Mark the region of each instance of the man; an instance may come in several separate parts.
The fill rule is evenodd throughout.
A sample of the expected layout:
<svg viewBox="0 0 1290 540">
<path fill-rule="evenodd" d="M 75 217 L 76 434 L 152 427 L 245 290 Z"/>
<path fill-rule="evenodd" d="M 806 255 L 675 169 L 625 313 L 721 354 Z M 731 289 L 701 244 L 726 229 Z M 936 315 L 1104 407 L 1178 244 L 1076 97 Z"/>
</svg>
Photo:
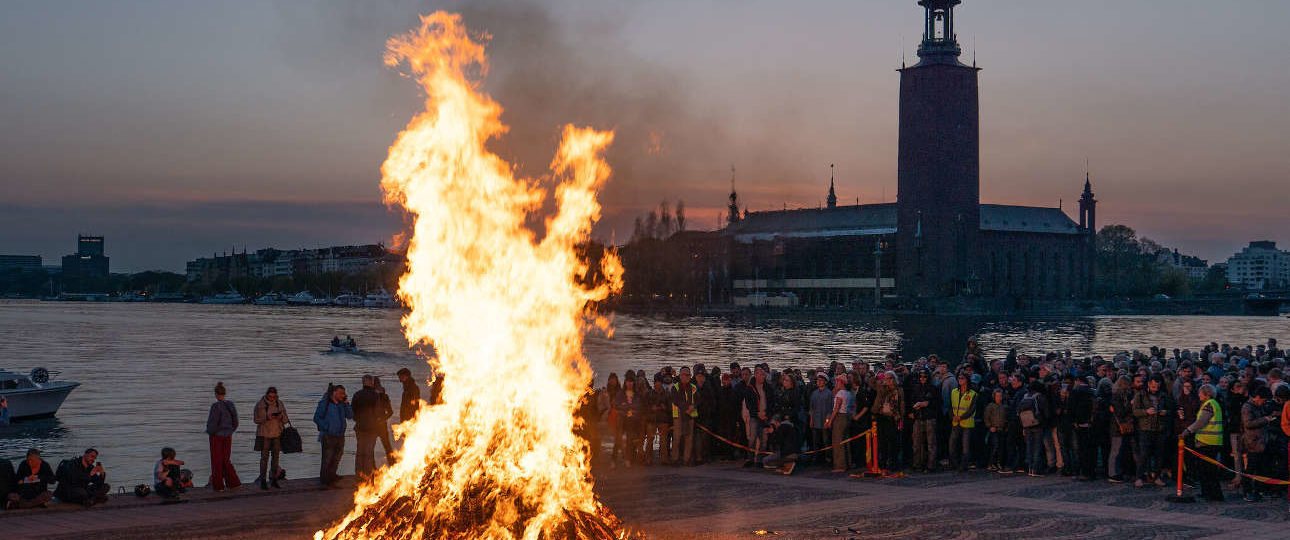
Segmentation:
<svg viewBox="0 0 1290 540">
<path fill-rule="evenodd" d="M 744 406 L 748 414 L 747 425 L 748 446 L 759 452 L 763 449 L 765 442 L 765 435 L 764 428 L 769 418 L 769 407 L 773 401 L 772 386 L 766 383 L 766 371 L 759 366 L 750 381 L 744 385 Z M 744 466 L 751 466 L 760 460 L 760 454 L 755 454 Z"/>
<path fill-rule="evenodd" d="M 1078 467 L 1079 479 L 1090 481 L 1096 479 L 1096 467 L 1098 448 L 1094 439 L 1092 426 L 1095 412 L 1095 396 L 1085 377 L 1074 377 L 1075 388 L 1071 391 L 1069 416 L 1074 428 Z"/>
<path fill-rule="evenodd" d="M 397 376 L 402 386 L 402 393 L 399 417 L 401 422 L 405 422 L 413 418 L 421 406 L 420 390 L 412 376 L 410 370 L 406 368 L 402 368 L 397 371 Z"/>
<path fill-rule="evenodd" d="M 911 388 L 910 400 L 912 409 L 908 416 L 912 421 L 913 457 L 912 468 L 917 471 L 930 472 L 935 470 L 938 450 L 936 431 L 938 418 L 941 410 L 940 395 L 939 389 L 931 383 L 931 374 L 924 368 L 918 372 L 917 380 Z"/>
<path fill-rule="evenodd" d="M 1160 477 L 1160 464 L 1164 462 L 1163 452 L 1167 451 L 1164 444 L 1163 435 L 1167 415 L 1176 410 L 1168 392 L 1161 392 L 1162 380 L 1158 374 L 1149 380 L 1145 392 L 1140 392 L 1133 398 L 1133 414 L 1137 421 L 1136 429 L 1138 438 L 1138 478 L 1135 482 L 1135 487 L 1143 487 L 1145 482 L 1151 481 L 1162 488 L 1165 484 Z"/>
<path fill-rule="evenodd" d="M 1186 428 L 1180 438 L 1195 434 L 1195 448 L 1198 453 L 1217 461 L 1221 459 L 1223 444 L 1223 428 L 1224 418 L 1222 408 L 1215 399 L 1216 391 L 1212 385 L 1206 384 L 1201 387 L 1199 395 L 1203 402 L 1195 422 Z M 1193 460 L 1192 466 L 1196 468 L 1202 496 L 1207 500 L 1214 502 L 1222 502 L 1224 498 L 1221 490 L 1220 479 L 1223 471 L 1207 462 Z"/>
<path fill-rule="evenodd" d="M 960 372 L 957 377 L 958 387 L 951 392 L 951 424 L 950 449 L 951 465 L 961 471 L 966 471 L 969 467 L 976 468 L 972 462 L 972 436 L 975 425 L 976 401 L 977 394 L 970 386 L 967 373 Z"/>
<path fill-rule="evenodd" d="M 321 446 L 320 481 L 324 487 L 333 487 L 340 479 L 337 471 L 344 448 L 344 438 L 347 426 L 346 419 L 352 419 L 354 414 L 342 385 L 330 386 L 327 392 L 319 403 L 313 417 L 314 423 L 318 429 Z M 374 444 L 374 437 L 370 443 Z"/>
<path fill-rule="evenodd" d="M 22 508 L 45 507 L 46 503 L 52 498 L 52 494 L 48 490 L 48 485 L 56 480 L 54 473 L 49 464 L 42 459 L 39 450 L 33 448 L 27 451 L 26 458 L 19 465 L 15 474 L 16 480 L 15 490 L 7 495 L 5 507 L 9 509 Z M 7 461 L 3 464 L 8 465 Z"/>
<path fill-rule="evenodd" d="M 357 445 L 355 457 L 355 474 L 364 478 L 370 476 L 375 470 L 374 447 L 381 430 L 385 428 L 381 415 L 381 410 L 379 398 L 374 388 L 374 378 L 370 375 L 363 375 L 362 380 L 363 387 L 353 396 L 352 407 Z"/>
<path fill-rule="evenodd" d="M 1275 473 L 1267 466 L 1266 452 L 1268 448 L 1268 425 L 1276 425 L 1280 411 L 1273 412 L 1268 404 L 1272 396 L 1270 390 L 1265 386 L 1259 385 L 1241 409 L 1240 419 L 1243 429 L 1239 436 L 1242 442 L 1246 461 L 1244 470 L 1254 475 L 1267 475 Z M 1240 480 L 1245 502 L 1257 502 L 1263 498 L 1257 488 L 1249 477 L 1242 476 Z M 1232 421 L 1224 424 L 1236 423 Z"/>
<path fill-rule="evenodd" d="M 64 502 L 71 503 L 79 503 L 87 507 L 107 502 L 110 487 L 105 481 L 105 473 L 101 465 L 96 463 L 98 452 L 95 448 L 88 448 L 80 458 L 72 458 L 61 463 L 56 474 L 58 485 L 54 495 Z"/>
<path fill-rule="evenodd" d="M 827 421 L 833 410 L 833 393 L 829 387 L 829 378 L 826 373 L 821 372 L 816 375 L 816 387 L 810 396 L 809 405 L 811 437 L 811 449 L 817 451 L 828 446 L 830 439 L 830 434 L 827 426 L 831 425 Z M 823 463 L 827 462 L 826 452 L 816 452 L 816 462 Z"/>
<path fill-rule="evenodd" d="M 765 429 L 772 453 L 764 458 L 764 467 L 768 469 L 779 469 L 782 474 L 790 475 L 794 469 L 798 458 L 802 442 L 801 436 L 791 419 L 777 414 L 771 418 L 769 424 Z"/>
<path fill-rule="evenodd" d="M 708 374 L 700 363 L 699 369 L 694 372 L 696 392 L 696 406 L 697 412 L 694 448 L 695 463 L 704 464 L 711 459 L 711 437 L 708 432 L 716 432 L 717 424 L 718 407 L 716 385 L 708 383 Z M 701 426 L 707 430 L 697 428 Z"/>
<path fill-rule="evenodd" d="M 885 371 L 876 381 L 877 386 L 873 408 L 877 421 L 878 459 L 880 468 L 891 471 L 898 471 L 901 465 L 898 454 L 902 426 L 905 413 L 905 396 L 893 371 Z"/>
<path fill-rule="evenodd" d="M 694 463 L 693 451 L 694 447 L 695 420 L 699 416 L 696 399 L 697 389 L 691 382 L 691 373 L 689 367 L 682 367 L 679 372 L 678 385 L 672 393 L 673 441 L 671 460 L 674 464 L 683 464 L 691 467 Z"/>
</svg>

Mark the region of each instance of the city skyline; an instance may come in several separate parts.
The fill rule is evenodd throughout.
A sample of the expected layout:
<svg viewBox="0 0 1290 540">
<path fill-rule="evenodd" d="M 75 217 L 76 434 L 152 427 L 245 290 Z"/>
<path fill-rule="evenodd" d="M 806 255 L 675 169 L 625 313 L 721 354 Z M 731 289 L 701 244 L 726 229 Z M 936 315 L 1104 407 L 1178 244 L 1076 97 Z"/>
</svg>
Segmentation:
<svg viewBox="0 0 1290 540">
<path fill-rule="evenodd" d="M 2 134 L 0 177 L 9 196 L 0 206 L 0 253 L 39 254 L 49 262 L 64 254 L 78 232 L 108 236 L 114 270 L 181 269 L 185 260 L 238 246 L 291 248 L 384 241 L 401 231 L 401 219 L 379 203 L 379 164 L 421 99 L 379 61 L 383 42 L 421 12 L 450 5 L 394 1 L 357 7 L 238 2 L 215 6 L 195 3 L 18 4 L 0 25 L 3 57 L 13 79 L 0 111 L 11 127 Z M 505 109 L 512 135 L 499 146 L 527 169 L 545 166 L 562 118 L 618 130 L 599 238 L 626 241 L 634 218 L 664 200 L 685 200 L 693 229 L 716 227 L 734 164 L 741 199 L 753 210 L 823 205 L 831 163 L 837 164 L 837 191 L 841 203 L 895 201 L 896 89 L 901 50 L 913 60 L 919 14 L 909 2 L 812 2 L 784 15 L 775 3 L 657 3 L 645 6 L 572 2 L 470 4 L 466 24 L 493 34 L 490 91 Z M 1088 158 L 1103 224 L 1123 223 L 1166 245 L 1218 263 L 1255 239 L 1290 243 L 1282 184 L 1290 173 L 1290 158 L 1278 149 L 1290 119 L 1282 94 L 1290 74 L 1259 59 L 1290 44 L 1276 26 L 1290 6 L 1253 0 L 1222 5 L 1180 1 L 1164 12 L 1148 1 L 1032 6 L 998 0 L 968 0 L 958 23 L 965 61 L 981 65 L 981 197 L 1001 203 L 1075 208 Z M 45 33 L 56 25 L 67 30 L 52 42 Z"/>
</svg>

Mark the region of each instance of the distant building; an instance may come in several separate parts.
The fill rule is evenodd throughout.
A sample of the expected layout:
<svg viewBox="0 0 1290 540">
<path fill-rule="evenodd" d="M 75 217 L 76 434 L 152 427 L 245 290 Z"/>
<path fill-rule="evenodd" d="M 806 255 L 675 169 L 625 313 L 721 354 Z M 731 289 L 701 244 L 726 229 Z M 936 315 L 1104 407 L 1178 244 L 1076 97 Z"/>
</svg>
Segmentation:
<svg viewBox="0 0 1290 540">
<path fill-rule="evenodd" d="M 42 257 L 37 255 L 0 255 L 0 272 L 13 270 L 34 272 L 42 269 Z"/>
<path fill-rule="evenodd" d="M 1158 257 L 1160 263 L 1168 267 L 1180 269 L 1186 272 L 1187 276 L 1193 280 L 1202 280 L 1206 278 L 1210 268 L 1207 261 L 1194 256 L 1184 255 L 1180 254 L 1177 249 L 1161 251 Z"/>
<path fill-rule="evenodd" d="M 187 281 L 204 285 L 221 285 L 231 280 L 242 278 L 262 279 L 283 276 L 289 277 L 299 275 L 338 272 L 348 274 L 359 274 L 379 265 L 390 264 L 402 264 L 403 258 L 390 252 L 381 244 L 354 246 L 339 246 L 315 249 L 283 250 L 272 248 L 260 249 L 253 253 L 216 254 L 209 258 L 200 258 L 186 262 L 186 273 Z"/>
<path fill-rule="evenodd" d="M 1277 249 L 1274 241 L 1251 241 L 1249 245 L 1229 258 L 1227 264 L 1227 278 L 1229 283 L 1253 290 L 1280 289 L 1290 287 L 1290 253 Z"/>
<path fill-rule="evenodd" d="M 978 68 L 960 63 L 953 11 L 961 0 L 919 0 L 927 16 L 917 65 L 900 68 L 897 199 L 895 203 L 840 206 L 831 180 L 825 208 L 739 213 L 738 197 L 732 189 L 725 235 L 732 240 L 730 271 L 735 305 L 872 306 L 887 297 L 914 300 L 905 306 L 919 306 L 922 299 L 965 297 L 1004 299 L 1020 306 L 1034 300 L 1071 300 L 1091 297 L 1095 272 L 1096 202 L 1087 173 L 1079 203 L 1078 224 L 1060 208 L 981 204 L 980 196 Z M 778 304 L 769 299 L 779 296 L 789 299 Z"/>
<path fill-rule="evenodd" d="M 105 254 L 104 237 L 79 235 L 77 244 L 78 248 L 76 253 L 64 256 L 62 260 L 62 273 L 65 278 L 100 278 L 107 277 L 110 271 L 109 258 Z"/>
</svg>

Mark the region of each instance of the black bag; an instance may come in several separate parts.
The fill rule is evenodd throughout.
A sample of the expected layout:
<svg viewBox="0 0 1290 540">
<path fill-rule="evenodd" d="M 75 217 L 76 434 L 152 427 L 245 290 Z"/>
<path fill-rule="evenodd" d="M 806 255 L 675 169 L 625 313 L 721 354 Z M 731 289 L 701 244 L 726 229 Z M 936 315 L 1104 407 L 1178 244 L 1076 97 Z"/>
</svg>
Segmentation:
<svg viewBox="0 0 1290 540">
<path fill-rule="evenodd" d="M 264 444 L 264 436 L 256 436 L 254 441 L 253 450 L 258 452 L 263 450 Z"/>
<path fill-rule="evenodd" d="M 299 453 L 303 451 L 302 444 L 302 440 L 297 429 L 289 425 L 283 428 L 280 441 L 282 452 L 287 454 L 294 453 Z"/>
</svg>

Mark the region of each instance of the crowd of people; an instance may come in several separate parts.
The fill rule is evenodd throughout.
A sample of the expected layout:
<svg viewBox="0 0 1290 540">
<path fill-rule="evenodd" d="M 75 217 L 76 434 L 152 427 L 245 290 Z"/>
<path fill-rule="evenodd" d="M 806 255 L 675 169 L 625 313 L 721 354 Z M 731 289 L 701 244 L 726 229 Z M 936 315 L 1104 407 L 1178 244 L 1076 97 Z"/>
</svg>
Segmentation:
<svg viewBox="0 0 1290 540">
<path fill-rule="evenodd" d="M 357 442 L 355 474 L 363 478 L 375 472 L 376 441 L 381 442 L 386 464 L 394 460 L 388 420 L 396 413 L 379 376 L 363 375 L 361 388 L 349 399 L 342 385 L 330 385 L 317 404 L 312 418 L 318 429 L 322 455 L 319 476 L 324 487 L 334 487 L 340 479 L 338 470 L 351 420 Z M 109 486 L 96 449 L 86 449 L 81 456 L 62 460 L 55 468 L 45 461 L 40 450 L 32 448 L 16 466 L 9 460 L 0 459 L 0 505 L 7 510 L 44 507 L 53 500 L 89 506 L 108 502 Z M 255 405 L 251 418 L 255 425 L 254 449 L 260 452 L 259 474 L 255 481 L 261 490 L 279 489 L 286 473 L 279 463 L 280 453 L 299 450 L 299 442 L 285 404 L 281 401 L 276 387 L 269 387 Z M 227 388 L 220 382 L 214 386 L 214 400 L 207 415 L 206 432 L 208 436 L 211 473 L 208 486 L 216 492 L 239 488 L 242 484 L 231 458 L 234 436 L 240 426 L 240 416 L 236 407 L 227 397 Z M 173 448 L 162 448 L 152 472 L 153 484 L 136 486 L 135 493 L 143 497 L 154 491 L 166 502 L 179 502 L 186 491 L 194 485 L 191 471 L 186 469 Z M 410 371 L 405 368 L 395 373 L 403 387 L 398 412 L 400 422 L 412 418 L 422 406 L 420 389 Z M 430 401 L 434 402 L 442 384 L 442 376 L 430 388 Z"/>
<path fill-rule="evenodd" d="M 743 460 L 746 467 L 761 465 L 790 475 L 798 464 L 826 467 L 834 473 L 896 474 L 975 469 L 1003 474 L 1060 475 L 1079 481 L 1104 480 L 1138 487 L 1175 485 L 1180 441 L 1187 446 L 1183 481 L 1209 500 L 1223 501 L 1222 482 L 1251 502 L 1268 495 L 1285 496 L 1285 487 L 1262 478 L 1286 479 L 1290 428 L 1290 386 L 1283 380 L 1286 360 L 1274 339 L 1265 345 L 1238 347 L 1213 342 L 1197 350 L 1151 349 L 1077 359 L 1068 351 L 1029 356 L 1013 350 L 991 362 L 977 342 L 969 342 L 963 355 L 952 362 L 934 355 L 904 363 L 895 353 L 878 362 L 835 363 L 816 369 L 772 369 L 769 365 L 743 366 L 733 362 L 726 372 L 700 364 L 677 368 L 665 367 L 650 376 L 641 370 L 609 374 L 606 386 L 595 390 L 582 408 L 588 438 L 609 444 L 592 444 L 593 459 L 607 460 L 610 466 L 693 465 L 718 460 Z"/>
</svg>

